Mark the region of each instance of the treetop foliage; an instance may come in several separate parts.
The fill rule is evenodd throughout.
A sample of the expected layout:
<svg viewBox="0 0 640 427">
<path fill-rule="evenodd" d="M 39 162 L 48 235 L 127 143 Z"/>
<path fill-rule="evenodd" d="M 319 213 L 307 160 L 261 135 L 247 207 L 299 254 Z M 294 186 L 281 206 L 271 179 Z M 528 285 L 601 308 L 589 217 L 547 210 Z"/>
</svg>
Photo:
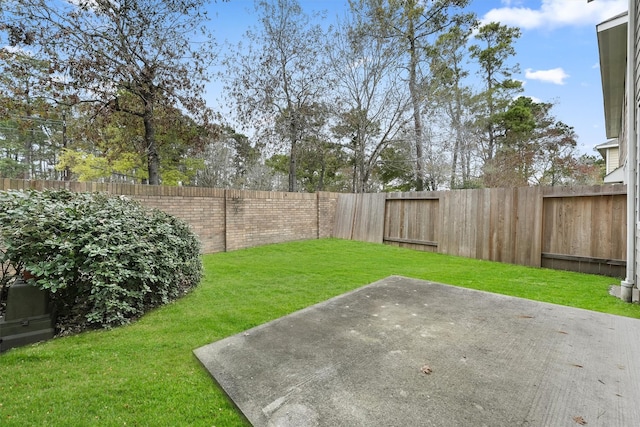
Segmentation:
<svg viewBox="0 0 640 427">
<path fill-rule="evenodd" d="M 423 190 L 500 185 L 553 185 L 584 182 L 585 172 L 594 165 L 576 154 L 576 134 L 570 126 L 554 119 L 552 104 L 521 99 L 516 43 L 521 30 L 493 22 L 481 25 L 466 8 L 470 0 L 349 0 L 349 11 L 330 26 L 322 13 L 308 13 L 299 0 L 255 0 L 253 9 L 258 19 L 238 46 L 226 46 L 223 56 L 212 34 L 213 23 L 207 14 L 215 8 L 204 0 L 6 0 L 0 5 L 0 36 L 13 48 L 0 48 L 0 175 L 20 178 L 75 179 L 191 185 L 216 185 L 267 190 L 316 191 L 326 189 L 361 191 Z M 229 113 L 225 118 L 208 108 L 204 96 L 206 81 L 220 79 Z"/>
<path fill-rule="evenodd" d="M 155 109 L 162 105 L 181 108 L 206 124 L 211 120 L 212 115 L 201 95 L 208 76 L 208 69 L 215 56 L 215 43 L 206 25 L 207 19 L 203 0 L 178 0 L 170 1 L 148 0 L 78 0 L 71 2 L 40 0 L 10 0 L 7 5 L 6 22 L 3 27 L 8 30 L 10 42 L 17 46 L 23 44 L 33 48 L 34 54 L 42 56 L 65 83 L 66 88 L 74 94 L 73 103 L 81 102 L 95 104 L 98 113 L 107 110 L 124 113 L 137 117 L 144 127 L 144 139 L 149 181 L 154 184 L 160 183 L 160 152 L 156 138 Z M 70 100 L 57 99 L 64 103 Z"/>
</svg>

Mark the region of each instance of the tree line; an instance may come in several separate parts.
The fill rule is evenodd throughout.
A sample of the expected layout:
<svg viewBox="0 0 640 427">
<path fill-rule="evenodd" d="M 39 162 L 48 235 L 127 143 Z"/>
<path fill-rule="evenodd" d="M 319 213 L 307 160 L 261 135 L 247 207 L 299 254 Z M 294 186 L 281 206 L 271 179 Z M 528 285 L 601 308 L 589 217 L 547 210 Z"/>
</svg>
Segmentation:
<svg viewBox="0 0 640 427">
<path fill-rule="evenodd" d="M 266 190 L 375 192 L 510 186 L 583 184 L 601 182 L 603 163 L 592 156 L 578 155 L 575 130 L 553 116 L 553 104 L 522 96 L 522 83 L 514 78 L 519 71 L 514 47 L 521 30 L 496 23 L 481 24 L 466 9 L 470 0 L 349 0 L 349 9 L 331 24 L 321 13 L 308 14 L 297 0 L 255 0 L 256 23 L 237 46 L 222 49 L 214 38 L 206 0 L 10 0 L 0 3 L 0 30 L 5 45 L 0 52 L 0 176 L 30 179 L 74 179 L 174 185 L 193 185 Z M 214 79 L 223 83 L 223 103 L 231 107 L 226 115 L 212 110 L 204 100 L 205 83 Z M 213 65 L 224 71 L 214 74 Z"/>
</svg>

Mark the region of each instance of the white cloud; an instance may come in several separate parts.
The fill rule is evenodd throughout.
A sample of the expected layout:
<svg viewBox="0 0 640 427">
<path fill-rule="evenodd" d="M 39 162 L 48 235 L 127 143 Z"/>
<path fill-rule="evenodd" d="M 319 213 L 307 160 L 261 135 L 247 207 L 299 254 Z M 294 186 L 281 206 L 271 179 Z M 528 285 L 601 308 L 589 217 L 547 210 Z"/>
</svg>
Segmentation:
<svg viewBox="0 0 640 427">
<path fill-rule="evenodd" d="M 542 0 L 539 9 L 534 9 L 527 7 L 513 7 L 514 2 L 502 2 L 508 7 L 495 8 L 486 13 L 482 19 L 482 23 L 497 22 L 511 26 L 515 26 L 525 29 L 545 28 L 550 29 L 568 26 L 574 26 L 595 25 L 627 10 L 628 0 L 597 0 L 589 3 L 585 0 Z"/>
<path fill-rule="evenodd" d="M 570 76 L 561 68 L 553 68 L 555 69 L 533 71 L 532 69 L 525 69 L 525 78 L 532 80 L 538 80 L 544 82 L 551 83 L 559 85 L 563 85 L 565 82 L 564 80 Z"/>
</svg>

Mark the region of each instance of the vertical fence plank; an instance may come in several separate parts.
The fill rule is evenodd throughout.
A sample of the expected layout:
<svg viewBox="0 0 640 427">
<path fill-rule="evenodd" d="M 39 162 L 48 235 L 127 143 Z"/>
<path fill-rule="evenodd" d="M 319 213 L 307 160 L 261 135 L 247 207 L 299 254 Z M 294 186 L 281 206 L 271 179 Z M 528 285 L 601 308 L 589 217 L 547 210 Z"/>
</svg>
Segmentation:
<svg viewBox="0 0 640 427">
<path fill-rule="evenodd" d="M 438 252 L 448 254 L 454 254 L 453 235 L 453 231 L 455 228 L 452 223 L 454 220 L 451 210 L 453 205 L 453 196 L 454 192 L 446 192 L 440 200 L 439 212 L 438 241 Z"/>
<path fill-rule="evenodd" d="M 502 262 L 509 262 L 512 250 L 511 243 L 511 217 L 513 214 L 513 189 L 499 189 L 490 189 L 490 195 L 491 199 L 490 206 L 490 256 L 490 260 Z"/>
<path fill-rule="evenodd" d="M 371 194 L 358 194 L 356 199 L 357 201 L 355 209 L 355 219 L 353 229 L 353 239 L 355 240 L 376 243 L 382 243 L 384 234 L 384 216 L 386 193 L 373 193 Z"/>
<path fill-rule="evenodd" d="M 477 241 L 477 253 L 479 259 L 491 260 L 490 256 L 491 250 L 490 246 L 491 224 L 491 194 L 489 189 L 479 189 L 478 192 L 479 216 L 478 220 Z"/>
<path fill-rule="evenodd" d="M 626 245 L 622 244 L 615 244 L 615 242 L 626 242 L 627 222 L 627 211 L 626 207 L 627 205 L 626 194 L 622 195 L 616 195 L 612 196 L 613 202 L 611 220 L 611 240 L 614 244 L 612 251 L 612 258 L 617 259 L 626 259 Z"/>
<path fill-rule="evenodd" d="M 541 254 L 542 210 L 542 193 L 539 187 L 525 188 L 517 188 L 515 236 L 515 241 L 513 258 L 510 262 L 521 265 L 533 266 L 540 267 Z"/>
<path fill-rule="evenodd" d="M 346 239 L 352 239 L 353 235 L 353 227 L 357 198 L 357 194 L 339 194 L 336 207 L 336 220 L 335 220 L 333 236 L 337 238 Z"/>
</svg>

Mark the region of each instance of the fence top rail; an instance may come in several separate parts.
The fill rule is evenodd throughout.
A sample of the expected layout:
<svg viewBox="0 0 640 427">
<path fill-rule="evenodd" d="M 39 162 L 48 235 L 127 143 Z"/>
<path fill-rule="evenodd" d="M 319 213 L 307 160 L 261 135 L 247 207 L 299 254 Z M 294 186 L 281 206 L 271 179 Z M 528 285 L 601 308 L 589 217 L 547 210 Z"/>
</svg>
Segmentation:
<svg viewBox="0 0 640 427">
<path fill-rule="evenodd" d="M 625 191 L 605 191 L 596 193 L 592 192 L 581 192 L 569 194 L 565 193 L 542 194 L 542 198 L 553 198 L 576 197 L 591 197 L 606 196 L 625 195 L 628 193 Z"/>
<path fill-rule="evenodd" d="M 627 195 L 627 188 L 625 184 L 610 184 L 612 185 L 592 186 L 566 187 L 544 187 L 542 198 L 581 197 L 609 196 L 616 195 Z"/>
<path fill-rule="evenodd" d="M 422 192 L 396 192 L 384 193 L 387 200 L 439 200 L 446 191 L 426 191 Z"/>
<path fill-rule="evenodd" d="M 609 196 L 616 195 L 627 195 L 627 188 L 625 184 L 608 184 L 606 185 L 580 186 L 566 187 L 521 187 L 525 189 L 539 188 L 543 198 L 581 197 Z M 495 188 L 489 188 L 485 189 L 459 190 L 423 192 L 408 192 L 386 193 L 386 200 L 440 200 L 444 194 L 453 192 L 466 191 L 499 191 L 505 189 Z"/>
<path fill-rule="evenodd" d="M 397 197 L 387 198 L 386 201 L 405 201 L 410 200 L 408 201 L 415 200 L 440 200 L 441 196 L 409 196 L 405 197 Z"/>
</svg>

